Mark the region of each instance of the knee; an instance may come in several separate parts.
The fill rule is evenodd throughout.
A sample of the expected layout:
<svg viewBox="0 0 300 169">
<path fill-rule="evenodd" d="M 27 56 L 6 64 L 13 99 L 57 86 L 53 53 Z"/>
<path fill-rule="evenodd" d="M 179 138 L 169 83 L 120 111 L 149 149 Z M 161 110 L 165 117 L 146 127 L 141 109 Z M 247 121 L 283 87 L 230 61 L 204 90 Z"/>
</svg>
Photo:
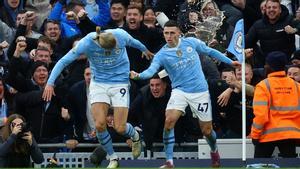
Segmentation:
<svg viewBox="0 0 300 169">
<path fill-rule="evenodd" d="M 95 126 L 97 130 L 97 131 L 102 132 L 106 130 L 106 123 L 102 122 L 97 122 L 96 121 Z"/>
<path fill-rule="evenodd" d="M 212 127 L 208 126 L 206 126 L 201 129 L 203 135 L 206 136 L 210 136 L 212 131 Z"/>
<path fill-rule="evenodd" d="M 174 128 L 176 121 L 176 120 L 169 117 L 166 117 L 165 122 L 165 128 L 164 126 L 165 130 L 170 130 Z"/>
<path fill-rule="evenodd" d="M 114 128 L 115 129 L 117 133 L 122 134 L 124 134 L 126 130 L 126 125 L 115 125 Z"/>
</svg>

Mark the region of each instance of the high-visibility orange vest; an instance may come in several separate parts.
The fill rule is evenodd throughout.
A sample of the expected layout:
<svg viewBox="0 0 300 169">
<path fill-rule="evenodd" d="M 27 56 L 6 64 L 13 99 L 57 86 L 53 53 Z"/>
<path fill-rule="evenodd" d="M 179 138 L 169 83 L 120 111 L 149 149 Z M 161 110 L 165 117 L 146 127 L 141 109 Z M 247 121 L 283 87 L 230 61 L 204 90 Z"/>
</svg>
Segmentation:
<svg viewBox="0 0 300 169">
<path fill-rule="evenodd" d="M 253 105 L 254 117 L 252 126 L 251 131 L 251 137 L 254 139 L 259 139 L 260 142 L 267 142 L 288 139 L 300 139 L 300 87 L 299 83 L 288 77 L 286 77 L 285 71 L 280 71 L 271 73 L 270 73 L 266 79 L 262 81 L 256 86 L 254 94 Z"/>
</svg>

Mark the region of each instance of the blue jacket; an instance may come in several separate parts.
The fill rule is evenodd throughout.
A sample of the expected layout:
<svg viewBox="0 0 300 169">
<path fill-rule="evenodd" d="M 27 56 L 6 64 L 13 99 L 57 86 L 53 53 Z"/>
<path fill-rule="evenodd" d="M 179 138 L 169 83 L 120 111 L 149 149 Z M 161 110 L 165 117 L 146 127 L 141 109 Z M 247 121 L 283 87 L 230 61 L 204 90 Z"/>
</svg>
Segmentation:
<svg viewBox="0 0 300 169">
<path fill-rule="evenodd" d="M 49 15 L 48 19 L 53 20 L 60 21 L 61 29 L 61 37 L 70 37 L 76 35 L 81 34 L 81 32 L 76 23 L 74 20 L 68 20 L 66 16 L 65 12 L 63 12 L 63 4 L 57 2 Z M 91 19 L 96 25 L 100 26 L 104 26 L 109 22 L 110 18 L 110 8 L 109 1 L 107 0 L 96 0 L 97 3 L 99 8 L 99 12 L 98 15 Z"/>
</svg>

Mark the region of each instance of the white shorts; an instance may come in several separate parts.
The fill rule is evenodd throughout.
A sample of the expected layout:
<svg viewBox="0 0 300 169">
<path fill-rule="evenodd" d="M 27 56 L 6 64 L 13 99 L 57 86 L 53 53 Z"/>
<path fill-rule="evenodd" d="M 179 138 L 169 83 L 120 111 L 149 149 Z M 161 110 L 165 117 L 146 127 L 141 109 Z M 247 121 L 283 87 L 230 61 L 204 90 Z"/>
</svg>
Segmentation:
<svg viewBox="0 0 300 169">
<path fill-rule="evenodd" d="M 106 103 L 112 106 L 113 107 L 129 107 L 129 85 L 127 84 L 108 84 L 93 82 L 95 81 L 91 80 L 89 90 L 89 95 L 91 102 L 91 104 L 99 102 L 104 103 Z"/>
<path fill-rule="evenodd" d="M 212 121 L 212 112 L 210 95 L 208 91 L 204 92 L 196 93 L 187 93 L 177 89 L 173 89 L 166 109 L 167 110 L 173 109 L 182 111 L 184 116 L 186 107 L 189 105 L 193 114 L 193 116 L 198 118 L 201 121 L 207 122 L 208 121 Z"/>
</svg>

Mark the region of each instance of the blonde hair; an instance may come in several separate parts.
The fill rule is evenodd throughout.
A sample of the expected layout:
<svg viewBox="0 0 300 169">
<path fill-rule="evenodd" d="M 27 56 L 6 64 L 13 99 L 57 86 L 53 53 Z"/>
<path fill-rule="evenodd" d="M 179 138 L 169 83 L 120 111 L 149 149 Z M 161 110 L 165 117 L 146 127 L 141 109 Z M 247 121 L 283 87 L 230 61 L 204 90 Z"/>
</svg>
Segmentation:
<svg viewBox="0 0 300 169">
<path fill-rule="evenodd" d="M 96 35 L 95 40 L 99 40 L 98 41 L 101 47 L 103 47 L 105 49 L 111 49 L 116 47 L 116 43 L 117 43 L 115 38 L 113 34 L 109 32 L 107 32 L 101 33 L 101 29 L 98 25 L 96 28 Z"/>
</svg>

